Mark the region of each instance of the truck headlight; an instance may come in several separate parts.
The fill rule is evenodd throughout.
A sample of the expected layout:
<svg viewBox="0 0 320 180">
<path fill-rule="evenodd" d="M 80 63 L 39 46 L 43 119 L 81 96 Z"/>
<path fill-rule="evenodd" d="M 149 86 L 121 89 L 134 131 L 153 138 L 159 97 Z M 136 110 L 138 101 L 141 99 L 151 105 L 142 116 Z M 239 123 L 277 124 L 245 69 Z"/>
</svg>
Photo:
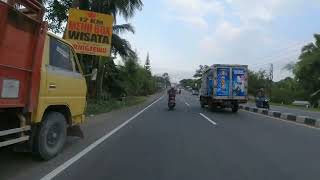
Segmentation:
<svg viewBox="0 0 320 180">
<path fill-rule="evenodd" d="M 20 82 L 19 80 L 11 79 L 3 79 L 2 84 L 1 94 L 1 98 L 18 98 L 19 96 Z"/>
</svg>

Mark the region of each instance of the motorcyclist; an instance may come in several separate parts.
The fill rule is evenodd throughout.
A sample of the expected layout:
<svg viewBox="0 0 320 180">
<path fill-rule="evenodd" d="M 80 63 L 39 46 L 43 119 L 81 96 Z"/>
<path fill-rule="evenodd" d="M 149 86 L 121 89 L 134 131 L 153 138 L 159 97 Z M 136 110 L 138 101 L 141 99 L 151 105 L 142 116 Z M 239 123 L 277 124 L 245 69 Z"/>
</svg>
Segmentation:
<svg viewBox="0 0 320 180">
<path fill-rule="evenodd" d="M 265 94 L 265 90 L 262 88 L 261 88 L 257 91 L 256 98 L 256 106 L 260 108 L 265 108 L 269 109 L 270 108 L 269 101 L 266 96 Z"/>
<path fill-rule="evenodd" d="M 167 92 L 167 93 L 169 97 L 170 99 L 170 97 L 174 97 L 174 99 L 176 95 L 176 91 L 174 87 L 171 87 Z"/>
<path fill-rule="evenodd" d="M 257 92 L 257 98 L 265 98 L 265 93 L 264 88 L 260 88 Z"/>
</svg>

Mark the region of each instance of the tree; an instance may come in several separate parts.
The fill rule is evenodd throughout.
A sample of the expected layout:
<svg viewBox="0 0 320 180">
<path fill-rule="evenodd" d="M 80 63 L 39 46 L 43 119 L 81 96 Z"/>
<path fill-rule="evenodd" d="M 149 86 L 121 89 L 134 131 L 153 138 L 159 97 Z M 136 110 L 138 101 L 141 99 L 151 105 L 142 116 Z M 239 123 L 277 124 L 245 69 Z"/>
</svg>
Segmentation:
<svg viewBox="0 0 320 180">
<path fill-rule="evenodd" d="M 164 79 L 165 83 L 166 86 L 170 86 L 171 85 L 170 78 L 169 74 L 167 73 L 163 73 L 162 78 Z"/>
<path fill-rule="evenodd" d="M 202 78 L 203 73 L 210 67 L 207 65 L 199 65 L 199 69 L 196 70 L 196 72 L 193 77 L 196 78 Z"/>
<path fill-rule="evenodd" d="M 133 16 L 137 10 L 141 10 L 143 4 L 141 0 L 97 0 L 93 1 L 85 0 L 47 0 L 44 2 L 47 8 L 46 19 L 49 23 L 49 29 L 57 33 L 62 32 L 66 28 L 62 26 L 68 19 L 67 13 L 70 7 L 91 11 L 112 15 L 114 19 L 113 33 L 111 47 L 111 51 L 114 56 L 120 55 L 122 57 L 136 56 L 136 53 L 132 50 L 129 42 L 125 39 L 120 37 L 120 33 L 121 34 L 125 32 L 130 32 L 134 33 L 134 27 L 130 24 L 116 25 L 118 15 L 123 17 L 127 20 Z M 97 95 L 102 94 L 101 89 L 102 91 L 103 77 L 104 79 L 103 73 L 105 70 L 104 66 L 105 62 L 101 61 L 101 58 L 97 64 L 98 68 L 97 86 L 98 91 Z M 81 67 L 84 69 L 89 69 L 86 67 Z M 79 62 L 83 65 L 86 63 Z M 96 57 L 91 59 L 97 59 Z M 111 58 L 108 59 L 111 60 Z"/>
<path fill-rule="evenodd" d="M 195 87 L 195 85 L 197 81 L 196 79 L 184 79 L 180 81 L 180 84 L 184 87 L 190 87 L 194 89 Z"/>
<path fill-rule="evenodd" d="M 136 11 L 142 9 L 143 4 L 141 0 L 97 0 L 93 1 L 85 0 L 46 0 L 45 2 L 47 11 L 46 14 L 46 19 L 49 23 L 49 29 L 56 33 L 60 33 L 64 31 L 65 27 L 61 26 L 66 22 L 68 17 L 67 14 L 68 10 L 72 7 L 79 7 L 79 9 L 92 11 L 111 15 L 114 17 L 114 21 L 113 34 L 111 48 L 114 55 L 118 54 L 123 57 L 128 56 L 132 56 L 136 54 L 132 51 L 130 43 L 126 40 L 120 37 L 120 33 L 121 34 L 125 32 L 130 32 L 134 33 L 134 27 L 130 24 L 117 25 L 116 20 L 118 15 L 122 16 L 127 20 L 133 17 Z"/>
<path fill-rule="evenodd" d="M 273 85 L 273 90 L 272 88 L 273 93 L 271 99 L 274 102 L 282 103 L 286 104 L 290 104 L 295 100 L 306 100 L 308 99 L 308 95 L 300 84 L 295 78 L 288 77 L 278 82 L 274 82 Z"/>
<path fill-rule="evenodd" d="M 262 88 L 266 88 L 268 83 L 268 76 L 266 72 L 267 71 L 261 70 L 257 72 L 251 71 L 249 69 L 248 74 L 248 82 L 249 86 L 248 89 L 248 93 L 251 95 L 256 95 L 258 89 Z"/>
<path fill-rule="evenodd" d="M 313 96 L 311 96 L 312 94 L 320 89 L 320 70 L 319 72 L 320 66 L 320 34 L 314 34 L 315 42 L 307 45 L 302 48 L 299 62 L 297 63 L 296 64 L 293 71 L 296 79 L 299 84 L 303 87 L 305 91 L 309 96 L 309 100 L 315 105 L 316 105 L 319 97 Z"/>
</svg>

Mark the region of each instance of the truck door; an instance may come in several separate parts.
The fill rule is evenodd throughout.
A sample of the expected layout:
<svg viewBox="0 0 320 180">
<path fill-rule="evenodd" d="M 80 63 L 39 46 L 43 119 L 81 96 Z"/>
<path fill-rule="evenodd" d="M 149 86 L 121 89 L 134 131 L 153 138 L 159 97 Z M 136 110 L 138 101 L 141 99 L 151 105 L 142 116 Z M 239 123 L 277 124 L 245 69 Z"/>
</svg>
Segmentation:
<svg viewBox="0 0 320 180">
<path fill-rule="evenodd" d="M 82 114 L 82 112 L 85 106 L 86 92 L 86 82 L 84 78 L 79 71 L 75 62 L 76 57 L 73 52 L 72 47 L 60 40 L 54 37 L 50 36 L 49 49 L 49 63 L 46 67 L 47 75 L 47 83 L 46 81 L 47 89 L 46 93 L 47 99 L 47 103 L 51 105 L 53 104 L 62 105 L 68 105 L 73 116 Z"/>
<path fill-rule="evenodd" d="M 247 68 L 245 67 L 233 67 L 232 70 L 232 93 L 233 99 L 246 99 L 247 95 Z"/>
<path fill-rule="evenodd" d="M 217 67 L 215 71 L 216 83 L 215 94 L 215 98 L 218 99 L 229 99 L 230 95 L 230 67 Z"/>
</svg>

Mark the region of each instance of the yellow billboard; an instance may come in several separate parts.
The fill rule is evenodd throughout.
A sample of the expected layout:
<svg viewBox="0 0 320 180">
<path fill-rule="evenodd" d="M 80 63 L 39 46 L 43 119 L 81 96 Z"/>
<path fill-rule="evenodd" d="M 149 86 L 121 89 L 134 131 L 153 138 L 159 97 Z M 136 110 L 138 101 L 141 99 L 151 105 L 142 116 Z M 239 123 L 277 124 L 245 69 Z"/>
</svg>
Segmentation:
<svg viewBox="0 0 320 180">
<path fill-rule="evenodd" d="M 107 57 L 110 56 L 111 41 L 112 37 L 112 33 L 113 17 L 109 15 L 87 11 L 76 9 L 69 9 L 69 16 L 67 26 L 67 31 L 65 35 L 65 39 L 72 44 L 76 52 L 82 54 L 86 54 L 99 56 L 103 56 Z"/>
</svg>

